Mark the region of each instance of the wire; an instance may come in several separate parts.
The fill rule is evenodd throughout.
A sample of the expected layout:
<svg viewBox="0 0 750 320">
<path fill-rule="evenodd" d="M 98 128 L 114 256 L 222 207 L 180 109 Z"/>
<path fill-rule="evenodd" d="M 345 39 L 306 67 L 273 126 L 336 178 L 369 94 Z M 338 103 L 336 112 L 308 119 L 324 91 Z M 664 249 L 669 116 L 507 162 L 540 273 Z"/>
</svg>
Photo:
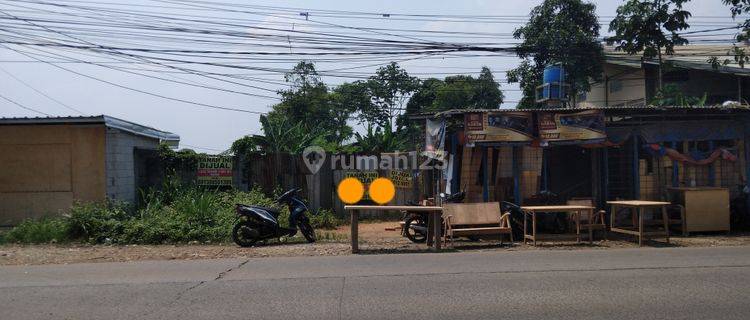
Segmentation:
<svg viewBox="0 0 750 320">
<path fill-rule="evenodd" d="M 229 111 L 241 112 L 262 115 L 267 113 L 236 108 L 218 106 L 209 104 L 191 101 L 178 98 L 170 97 L 126 86 L 109 81 L 84 74 L 61 66 L 50 63 L 48 64 L 56 68 L 70 72 L 80 76 L 104 83 L 124 89 L 148 95 L 160 98 L 184 103 L 204 107 Z M 8 47 L 4 45 L 1 46 L 33 59 L 37 59 L 36 58 L 23 52 Z"/>
<path fill-rule="evenodd" d="M 15 76 L 6 70 L 0 67 L 0 71 L 4 73 L 35 92 L 56 103 L 61 106 L 78 113 L 81 115 L 85 115 L 83 112 L 64 103 L 48 95 Z"/>
<path fill-rule="evenodd" d="M 52 115 L 29 107 L 23 105 L 15 101 L 0 94 L 0 98 L 1 98 L 23 109 L 38 113 L 43 115 L 50 116 Z"/>
</svg>

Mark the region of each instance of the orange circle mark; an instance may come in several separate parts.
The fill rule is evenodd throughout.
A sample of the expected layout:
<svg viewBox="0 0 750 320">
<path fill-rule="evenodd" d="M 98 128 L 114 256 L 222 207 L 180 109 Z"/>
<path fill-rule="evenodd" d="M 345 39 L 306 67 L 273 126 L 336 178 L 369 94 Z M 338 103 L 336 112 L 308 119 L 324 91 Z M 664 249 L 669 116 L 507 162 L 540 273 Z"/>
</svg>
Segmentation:
<svg viewBox="0 0 750 320">
<path fill-rule="evenodd" d="M 390 179 L 386 178 L 377 178 L 370 184 L 368 192 L 371 199 L 375 202 L 381 205 L 385 204 L 391 201 L 395 196 L 395 187 L 393 183 Z"/>
<path fill-rule="evenodd" d="M 353 177 L 348 177 L 350 178 L 343 179 L 339 184 L 337 188 L 337 193 L 341 201 L 347 204 L 353 204 L 359 202 L 362 198 L 364 194 L 364 185 L 358 179 Z"/>
</svg>

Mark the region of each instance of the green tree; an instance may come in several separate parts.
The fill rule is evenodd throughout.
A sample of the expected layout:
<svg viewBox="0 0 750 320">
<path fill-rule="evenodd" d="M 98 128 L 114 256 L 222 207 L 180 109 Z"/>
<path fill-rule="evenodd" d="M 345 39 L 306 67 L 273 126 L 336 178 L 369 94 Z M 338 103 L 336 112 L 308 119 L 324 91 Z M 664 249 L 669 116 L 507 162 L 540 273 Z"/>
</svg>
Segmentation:
<svg viewBox="0 0 750 320">
<path fill-rule="evenodd" d="M 679 35 L 679 31 L 689 28 L 687 21 L 692 14 L 683 9 L 683 4 L 690 0 L 629 0 L 618 8 L 616 17 L 610 22 L 609 31 L 614 32 L 614 36 L 607 39 L 607 43 L 616 45 L 615 49 L 626 52 L 631 55 L 642 53 L 644 59 L 657 59 L 658 65 L 658 88 L 663 89 L 663 54 L 673 55 L 675 46 L 688 44 L 688 40 Z"/>
<path fill-rule="evenodd" d="M 304 123 L 303 128 L 323 135 L 326 140 L 331 142 L 340 143 L 350 138 L 353 132 L 347 121 L 356 110 L 356 106 L 340 102 L 340 98 L 336 94 L 332 94 L 326 84 L 322 82 L 313 63 L 302 61 L 295 66 L 285 77 L 286 82 L 290 84 L 289 89 L 279 91 L 282 101 L 273 107 L 268 117 L 273 118 L 284 119 L 279 121 L 295 124 Z"/>
<path fill-rule="evenodd" d="M 408 137 L 400 131 L 394 132 L 390 123 L 386 123 L 383 127 L 373 128 L 373 126 L 369 126 L 366 134 L 355 133 L 356 144 L 357 144 L 359 151 L 364 151 L 370 153 L 376 154 L 389 152 L 402 151 L 406 150 L 408 143 Z"/>
<path fill-rule="evenodd" d="M 524 95 L 519 107 L 535 107 L 535 87 L 540 85 L 541 76 L 545 67 L 553 64 L 561 64 L 565 69 L 567 76 L 567 81 L 571 86 L 570 96 L 575 97 L 578 92 L 587 92 L 590 88 L 590 79 L 599 80 L 602 74 L 603 48 L 598 40 L 600 28 L 595 11 L 596 5 L 578 0 L 545 0 L 542 4 L 532 9 L 528 23 L 524 26 L 514 31 L 514 38 L 523 40 L 517 47 L 516 52 L 519 57 L 524 60 L 520 66 L 508 73 L 507 77 L 509 82 L 520 82 Z"/>
<path fill-rule="evenodd" d="M 519 108 L 531 108 L 536 106 L 536 87 L 543 82 L 542 81 L 543 68 L 536 68 L 529 59 L 524 59 L 519 66 L 507 72 L 506 76 L 509 83 L 519 83 L 523 95 L 517 106 Z"/>
<path fill-rule="evenodd" d="M 504 94 L 500 89 L 500 85 L 494 78 L 491 71 L 488 67 L 482 67 L 479 77 L 475 78 L 468 75 L 459 75 L 447 77 L 443 80 L 432 78 L 424 80 L 412 96 L 407 104 L 407 113 L 430 112 L 443 111 L 451 109 L 465 109 L 469 108 L 478 109 L 492 109 L 499 108 L 504 99 Z"/>
<path fill-rule="evenodd" d="M 480 109 L 496 109 L 503 103 L 504 95 L 500 88 L 500 84 L 495 80 L 491 71 L 488 67 L 484 66 L 481 70 L 479 75 L 475 82 L 475 91 L 473 107 Z"/>
<path fill-rule="evenodd" d="M 738 17 L 736 16 L 750 13 L 750 0 L 721 0 L 725 5 L 729 5 L 732 16 L 732 18 Z M 744 41 L 750 39 L 750 19 L 746 19 L 742 24 L 742 32 L 735 37 L 738 42 Z"/>
<path fill-rule="evenodd" d="M 395 62 L 391 63 L 378 69 L 375 75 L 370 77 L 367 83 L 372 100 L 372 104 L 361 110 L 360 113 L 363 119 L 369 124 L 374 124 L 378 126 L 383 127 L 387 124 L 392 122 L 396 116 L 400 114 L 404 107 L 406 102 L 411 94 L 418 88 L 419 83 L 419 79 L 411 76 Z"/>
<path fill-rule="evenodd" d="M 475 84 L 476 80 L 471 76 L 467 75 L 458 75 L 454 76 L 446 77 L 443 85 L 437 90 L 435 100 L 431 107 L 431 111 L 441 111 L 453 109 L 463 109 L 473 107 L 475 100 Z"/>
<path fill-rule="evenodd" d="M 409 99 L 406 105 L 406 114 L 416 114 L 421 112 L 430 111 L 433 104 L 437 97 L 437 92 L 445 83 L 444 81 L 436 78 L 429 78 L 420 82 L 418 87 Z"/>
<path fill-rule="evenodd" d="M 319 131 L 307 127 L 304 122 L 289 122 L 286 118 L 277 116 L 270 115 L 268 116 L 260 116 L 260 121 L 263 133 L 263 135 L 252 135 L 246 136 L 237 140 L 232 144 L 231 149 L 234 154 L 247 154 L 253 152 L 260 152 L 269 154 L 276 153 L 284 153 L 299 154 L 314 141 L 324 135 Z"/>
<path fill-rule="evenodd" d="M 733 20 L 739 15 L 750 13 L 750 0 L 722 0 L 725 5 L 729 5 Z M 737 64 L 742 68 L 744 68 L 745 64 L 750 62 L 750 57 L 744 47 L 738 47 L 737 45 L 733 45 L 733 47 L 727 52 L 727 56 L 732 56 Z M 739 42 L 750 40 L 750 19 L 746 19 L 741 25 L 742 31 L 735 36 L 736 41 Z M 717 56 L 712 56 L 707 60 L 715 69 L 723 65 L 727 65 L 733 61 L 729 59 L 720 60 Z"/>
</svg>

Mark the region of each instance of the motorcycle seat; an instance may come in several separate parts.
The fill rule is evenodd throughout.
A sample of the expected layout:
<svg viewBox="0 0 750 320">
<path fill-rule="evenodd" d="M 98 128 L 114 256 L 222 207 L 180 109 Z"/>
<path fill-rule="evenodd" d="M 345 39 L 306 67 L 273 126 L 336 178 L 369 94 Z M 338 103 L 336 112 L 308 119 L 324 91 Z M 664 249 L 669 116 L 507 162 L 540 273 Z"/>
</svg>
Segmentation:
<svg viewBox="0 0 750 320">
<path fill-rule="evenodd" d="M 278 216 L 280 213 L 279 209 L 268 207 L 258 206 L 252 205 L 247 206 L 250 207 L 268 211 L 269 212 L 276 216 Z"/>
</svg>

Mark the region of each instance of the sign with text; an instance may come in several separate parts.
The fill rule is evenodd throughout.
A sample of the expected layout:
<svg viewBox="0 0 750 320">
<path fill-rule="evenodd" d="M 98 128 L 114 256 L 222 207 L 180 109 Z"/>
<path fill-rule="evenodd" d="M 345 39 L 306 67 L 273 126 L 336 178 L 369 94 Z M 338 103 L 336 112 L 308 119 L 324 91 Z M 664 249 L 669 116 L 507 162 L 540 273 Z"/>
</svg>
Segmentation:
<svg viewBox="0 0 750 320">
<path fill-rule="evenodd" d="M 197 173 L 197 184 L 204 186 L 232 186 L 232 179 L 233 175 L 232 170 L 232 163 L 233 161 L 231 157 L 213 156 L 208 156 L 199 158 Z"/>
<path fill-rule="evenodd" d="M 389 175 L 390 180 L 392 181 L 397 188 L 407 188 L 411 187 L 412 180 L 412 176 L 409 171 L 399 170 L 392 170 Z"/>
<path fill-rule="evenodd" d="M 533 134 L 533 126 L 532 113 L 526 112 L 477 112 L 464 114 L 465 132 L 467 142 L 471 144 L 477 142 L 530 142 L 534 139 Z"/>
<path fill-rule="evenodd" d="M 358 179 L 364 186 L 366 191 L 369 186 L 375 179 L 379 178 L 379 175 L 377 171 L 372 171 L 368 170 L 366 171 L 346 171 L 344 175 L 344 179 L 352 177 Z M 369 193 L 365 192 L 362 199 L 369 200 Z"/>
<path fill-rule="evenodd" d="M 538 126 L 540 139 L 544 141 L 570 141 L 591 140 L 606 139 L 604 113 L 600 110 L 587 110 L 582 112 L 572 113 L 540 113 Z"/>
</svg>

